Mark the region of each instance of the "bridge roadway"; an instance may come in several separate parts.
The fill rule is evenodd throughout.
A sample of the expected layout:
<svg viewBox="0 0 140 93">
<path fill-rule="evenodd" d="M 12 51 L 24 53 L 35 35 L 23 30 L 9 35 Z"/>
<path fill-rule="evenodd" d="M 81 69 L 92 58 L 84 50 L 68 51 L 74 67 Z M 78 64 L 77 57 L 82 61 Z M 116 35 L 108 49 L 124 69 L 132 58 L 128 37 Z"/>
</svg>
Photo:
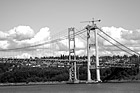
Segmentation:
<svg viewBox="0 0 140 93">
<path fill-rule="evenodd" d="M 62 59 L 25 59 L 11 58 L 1 58 L 0 61 L 0 63 L 17 63 L 24 62 L 22 63 L 34 61 L 35 62 L 39 62 L 43 61 L 45 62 L 49 62 L 56 63 L 54 62 L 65 64 L 66 66 L 70 66 L 69 62 L 69 61 L 67 58 L 66 60 Z M 126 68 L 130 68 L 135 67 L 135 64 L 133 63 L 118 63 L 116 62 L 112 63 L 100 62 L 100 64 L 99 68 L 108 68 L 113 67 Z M 87 61 L 88 60 L 71 60 L 70 62 L 77 62 L 77 66 L 86 65 Z M 90 69 L 96 69 L 96 66 L 94 62 L 91 62 L 92 66 L 91 64 Z"/>
<path fill-rule="evenodd" d="M 128 63 L 130 64 L 126 63 L 128 64 L 122 63 L 100 63 L 99 69 L 100 67 L 101 69 L 104 68 L 109 68 L 113 67 L 122 68 L 131 68 L 136 66 L 136 64 L 132 64 Z M 91 69 L 96 69 L 96 66 L 95 65 L 91 65 L 90 68 Z"/>
</svg>

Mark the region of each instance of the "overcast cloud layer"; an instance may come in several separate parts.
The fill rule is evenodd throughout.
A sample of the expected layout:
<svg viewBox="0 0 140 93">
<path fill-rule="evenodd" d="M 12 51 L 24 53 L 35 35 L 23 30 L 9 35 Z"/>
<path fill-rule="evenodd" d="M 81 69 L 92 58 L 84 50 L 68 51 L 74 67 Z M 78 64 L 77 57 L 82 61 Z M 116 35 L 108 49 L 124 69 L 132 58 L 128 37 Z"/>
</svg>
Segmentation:
<svg viewBox="0 0 140 93">
<path fill-rule="evenodd" d="M 50 31 L 48 27 L 41 28 L 36 34 L 33 29 L 29 26 L 17 26 L 19 27 L 14 27 L 14 28 L 8 31 L 0 31 L 0 50 L 9 49 L 19 48 L 28 46 L 37 45 L 42 43 L 47 42 L 53 39 L 52 37 L 51 39 Z M 56 43 L 53 43 L 35 47 L 28 48 L 20 50 L 21 51 L 23 51 L 19 53 L 18 54 L 19 50 L 8 51 L 11 53 L 12 52 L 16 53 L 13 56 L 14 57 L 18 57 L 18 58 L 22 57 L 22 58 L 39 56 L 39 57 L 43 56 L 47 56 L 52 55 L 57 56 L 61 54 L 68 54 L 68 42 L 67 38 Z M 118 28 L 111 26 L 113 27 L 102 27 L 102 30 L 115 39 L 126 46 L 137 52 L 140 52 L 139 45 L 140 47 L 140 30 L 138 29 L 134 31 L 123 29 L 125 28 Z M 99 46 L 100 55 L 111 55 L 116 54 L 114 55 L 122 54 L 120 55 L 126 54 L 126 53 L 115 47 L 111 45 L 111 44 L 100 37 L 99 38 L 99 42 L 100 48 Z M 76 54 L 79 55 L 86 55 L 86 42 L 84 42 L 79 38 L 76 37 Z M 99 32 L 101 35 L 113 43 L 117 45 L 118 45 L 117 43 L 110 39 L 106 36 L 103 33 Z M 91 48 L 92 54 L 94 54 L 94 49 Z M 93 36 L 92 40 L 94 38 Z M 28 52 L 31 51 L 33 52 Z M 1 52 L 4 53 L 6 52 Z M 3 56 L 2 54 L 1 57 Z M 12 54 L 10 55 L 12 56 Z"/>
</svg>

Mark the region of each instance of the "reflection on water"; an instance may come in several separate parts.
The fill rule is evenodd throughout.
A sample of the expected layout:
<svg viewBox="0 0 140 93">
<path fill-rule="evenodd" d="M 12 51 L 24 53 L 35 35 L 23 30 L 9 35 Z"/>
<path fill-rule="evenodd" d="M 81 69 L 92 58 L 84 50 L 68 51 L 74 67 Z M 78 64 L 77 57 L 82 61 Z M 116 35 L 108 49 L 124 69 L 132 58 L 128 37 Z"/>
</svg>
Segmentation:
<svg viewBox="0 0 140 93">
<path fill-rule="evenodd" d="M 0 86 L 0 93 L 140 93 L 140 83 L 101 83 L 99 84 L 69 84 L 47 85 L 38 85 L 22 86 Z"/>
</svg>

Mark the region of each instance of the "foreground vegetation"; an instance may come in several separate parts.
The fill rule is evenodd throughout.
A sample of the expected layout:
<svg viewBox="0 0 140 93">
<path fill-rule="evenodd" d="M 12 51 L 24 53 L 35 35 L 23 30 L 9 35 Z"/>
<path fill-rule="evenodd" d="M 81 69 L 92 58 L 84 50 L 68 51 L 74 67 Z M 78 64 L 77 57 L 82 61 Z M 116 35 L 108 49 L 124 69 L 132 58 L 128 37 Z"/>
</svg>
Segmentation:
<svg viewBox="0 0 140 93">
<path fill-rule="evenodd" d="M 46 68 L 32 67 L 16 67 L 13 69 L 12 70 L 10 69 L 13 65 L 13 63 L 0 63 L 0 83 L 16 83 L 27 82 L 25 83 L 34 82 L 39 82 L 56 81 L 68 81 L 69 77 L 69 72 L 68 68 L 64 67 L 50 67 Z M 140 78 L 136 78 L 133 76 L 136 76 L 139 72 L 139 67 L 137 64 L 135 67 L 131 68 L 111 68 L 101 69 L 101 77 L 102 81 L 115 80 L 131 80 L 136 79 L 134 80 L 140 79 Z M 78 79 L 82 80 L 86 80 L 87 78 L 87 70 L 86 66 L 81 66 L 78 71 L 77 75 Z M 95 70 L 91 70 L 92 75 L 92 79 L 95 80 L 96 78 L 96 72 Z"/>
</svg>

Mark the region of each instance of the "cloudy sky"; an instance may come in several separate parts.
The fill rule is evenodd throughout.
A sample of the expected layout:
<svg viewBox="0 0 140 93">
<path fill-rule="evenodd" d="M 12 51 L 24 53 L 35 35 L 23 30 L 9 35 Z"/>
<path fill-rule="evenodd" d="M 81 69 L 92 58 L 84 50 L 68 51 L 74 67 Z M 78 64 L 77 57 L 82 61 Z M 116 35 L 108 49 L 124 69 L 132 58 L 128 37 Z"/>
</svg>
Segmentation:
<svg viewBox="0 0 140 93">
<path fill-rule="evenodd" d="M 79 23 L 82 21 L 90 20 L 94 17 L 96 19 L 101 19 L 102 21 L 96 24 L 100 27 L 108 34 L 135 51 L 140 52 L 140 23 L 140 1 L 138 0 L 0 0 L 0 53 L 0 57 L 18 57 L 41 56 L 54 55 L 58 55 L 62 53 L 67 54 L 68 47 L 67 40 L 64 40 L 56 43 L 43 45 L 38 47 L 38 50 L 34 47 L 23 49 L 4 51 L 2 50 L 9 49 L 13 49 L 18 48 L 35 45 L 49 41 L 59 36 L 66 35 L 68 27 L 74 27 L 79 30 L 85 27 L 89 23 Z M 100 38 L 99 39 L 99 45 L 101 45 L 100 49 L 100 55 L 124 54 L 125 53 L 109 44 L 108 42 Z M 81 39 L 77 37 L 76 40 L 77 54 L 86 54 L 86 42 Z"/>
</svg>

